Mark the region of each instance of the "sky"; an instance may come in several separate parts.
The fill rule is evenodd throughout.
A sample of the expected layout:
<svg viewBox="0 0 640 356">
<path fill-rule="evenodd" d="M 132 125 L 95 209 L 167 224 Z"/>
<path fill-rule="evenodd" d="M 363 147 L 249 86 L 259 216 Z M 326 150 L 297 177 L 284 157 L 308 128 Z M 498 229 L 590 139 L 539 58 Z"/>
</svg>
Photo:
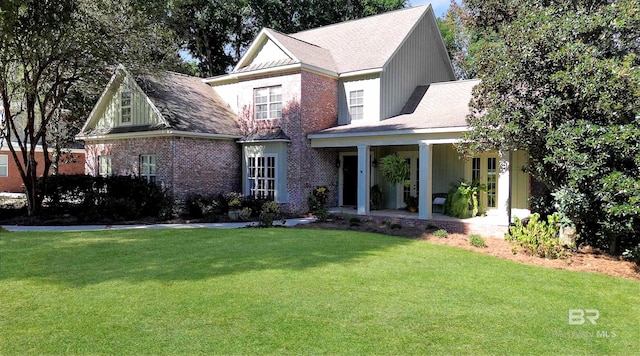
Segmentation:
<svg viewBox="0 0 640 356">
<path fill-rule="evenodd" d="M 427 4 L 431 3 L 431 4 L 434 9 L 435 14 L 438 18 L 442 17 L 449 7 L 450 0 L 409 0 L 409 4 L 413 7 Z"/>
</svg>

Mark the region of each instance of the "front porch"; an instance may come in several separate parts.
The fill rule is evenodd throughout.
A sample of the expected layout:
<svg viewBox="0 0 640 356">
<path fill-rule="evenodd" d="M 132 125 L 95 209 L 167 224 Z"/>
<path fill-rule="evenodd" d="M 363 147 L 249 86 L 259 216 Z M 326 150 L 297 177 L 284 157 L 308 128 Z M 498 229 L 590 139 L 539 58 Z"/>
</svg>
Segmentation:
<svg viewBox="0 0 640 356">
<path fill-rule="evenodd" d="M 461 219 L 449 216 L 439 213 L 432 213 L 432 218 L 428 220 L 421 219 L 418 213 L 412 213 L 406 210 L 387 209 L 381 210 L 370 210 L 366 215 L 358 214 L 357 207 L 334 207 L 329 209 L 330 213 L 347 217 L 357 217 L 360 219 L 375 221 L 380 223 L 387 222 L 396 223 L 404 226 L 408 226 L 426 228 L 428 226 L 435 226 L 440 229 L 444 229 L 451 233 L 468 234 L 466 235 L 477 234 L 487 237 L 491 237 L 504 238 L 504 234 L 508 231 L 508 224 L 502 215 L 493 215 L 479 216 L 466 219 Z M 528 216 L 528 211 L 521 209 L 513 209 L 512 216 L 522 218 Z"/>
</svg>

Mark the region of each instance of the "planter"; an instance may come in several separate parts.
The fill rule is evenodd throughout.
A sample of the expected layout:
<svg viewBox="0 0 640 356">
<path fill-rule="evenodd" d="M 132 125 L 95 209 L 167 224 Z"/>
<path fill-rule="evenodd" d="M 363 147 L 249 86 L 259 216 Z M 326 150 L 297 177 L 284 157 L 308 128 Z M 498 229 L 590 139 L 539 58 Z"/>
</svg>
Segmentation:
<svg viewBox="0 0 640 356">
<path fill-rule="evenodd" d="M 233 209 L 235 210 L 229 210 L 228 215 L 229 219 L 233 221 L 237 221 L 239 220 L 242 213 L 242 210 L 238 209 Z"/>
</svg>

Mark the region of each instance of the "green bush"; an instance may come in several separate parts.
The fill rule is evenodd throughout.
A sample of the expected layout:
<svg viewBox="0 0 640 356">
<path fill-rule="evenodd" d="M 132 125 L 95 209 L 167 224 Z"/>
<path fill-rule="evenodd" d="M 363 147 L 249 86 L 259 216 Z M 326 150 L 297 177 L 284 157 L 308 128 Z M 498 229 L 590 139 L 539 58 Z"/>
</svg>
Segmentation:
<svg viewBox="0 0 640 356">
<path fill-rule="evenodd" d="M 273 201 L 268 201 L 263 204 L 259 216 L 259 227 L 269 227 L 273 226 L 274 221 L 281 211 L 280 206 L 277 202 Z"/>
<path fill-rule="evenodd" d="M 396 184 L 400 183 L 407 184 L 409 177 L 410 172 L 410 168 L 406 158 L 399 156 L 395 154 L 391 154 L 381 158 L 380 161 L 380 172 L 383 178 L 388 182 L 392 184 Z"/>
<path fill-rule="evenodd" d="M 512 242 L 521 247 L 527 253 L 537 256 L 548 258 L 562 258 L 568 256 L 568 252 L 563 245 L 559 238 L 560 220 L 560 215 L 555 213 L 547 217 L 547 221 L 541 220 L 539 214 L 535 213 L 530 216 L 529 220 L 524 222 L 516 217 L 514 225 L 510 226 L 509 232 L 505 234 L 505 240 Z"/>
<path fill-rule="evenodd" d="M 638 266 L 640 267 L 640 244 L 634 248 L 625 250 L 622 254 L 623 257 L 627 260 L 633 262 Z"/>
<path fill-rule="evenodd" d="M 314 214 L 318 221 L 325 221 L 328 219 L 329 215 L 329 210 L 327 207 L 323 206 L 321 206 L 314 211 Z"/>
<path fill-rule="evenodd" d="M 479 247 L 486 247 L 486 245 L 485 241 L 480 235 L 474 234 L 470 236 L 469 237 L 469 242 L 472 246 Z"/>
<path fill-rule="evenodd" d="M 440 230 L 436 230 L 433 234 L 435 234 L 433 235 L 439 238 L 446 238 L 448 237 L 448 233 L 447 231 L 443 229 L 438 229 Z"/>
<path fill-rule="evenodd" d="M 173 212 L 173 198 L 156 185 L 138 177 L 130 176 L 113 176 L 107 177 L 83 175 L 55 175 L 49 177 L 45 188 L 39 181 L 39 189 L 45 191 L 44 208 L 43 212 L 53 214 L 66 214 L 77 216 L 80 222 L 99 222 L 124 221 L 150 217 L 159 218 L 167 218 L 169 214 Z"/>
<path fill-rule="evenodd" d="M 351 217 L 349 220 L 350 227 L 351 226 L 360 226 L 361 220 L 357 217 Z"/>
<path fill-rule="evenodd" d="M 486 189 L 483 186 L 476 183 L 470 183 L 460 182 L 459 186 L 453 186 L 448 193 L 444 205 L 444 214 L 447 215 L 460 218 L 468 218 L 476 216 L 482 211 L 479 201 L 479 192 Z"/>
</svg>

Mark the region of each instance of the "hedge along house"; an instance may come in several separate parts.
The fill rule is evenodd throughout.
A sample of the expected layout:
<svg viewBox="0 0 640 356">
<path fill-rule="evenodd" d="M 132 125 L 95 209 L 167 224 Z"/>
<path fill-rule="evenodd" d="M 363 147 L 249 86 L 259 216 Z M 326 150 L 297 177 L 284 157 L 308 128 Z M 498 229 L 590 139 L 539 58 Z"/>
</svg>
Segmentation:
<svg viewBox="0 0 640 356">
<path fill-rule="evenodd" d="M 242 119 L 245 139 L 241 141 L 243 152 L 243 193 L 253 195 L 257 187 L 266 187 L 279 202 L 287 204 L 295 211 L 304 210 L 306 197 L 316 185 L 327 185 L 331 190 L 330 204 L 337 206 L 355 206 L 358 214 L 370 214 L 370 188 L 377 184 L 383 187 L 386 209 L 401 209 L 408 194 L 419 197 L 419 219 L 432 219 L 433 198 L 436 193 L 444 193 L 461 180 L 478 180 L 490 187 L 481 198 L 491 212 L 509 216 L 507 206 L 527 208 L 528 176 L 518 171 L 512 174 L 512 157 L 518 167 L 527 159 L 523 153 L 503 154 L 487 153 L 467 161 L 461 160 L 454 146 L 465 130 L 471 89 L 478 81 L 454 82 L 454 73 L 431 6 L 427 5 L 392 12 L 287 35 L 268 29 L 262 29 L 231 74 L 205 79 Z M 407 158 L 411 166 L 411 183 L 409 187 L 390 185 L 382 180 L 376 162 L 386 154 L 397 154 Z M 253 174 L 261 171 L 263 164 L 267 173 L 263 178 Z"/>
<path fill-rule="evenodd" d="M 236 141 L 242 137 L 235 115 L 212 89 L 198 78 L 167 72 L 154 76 L 135 78 L 123 67 L 119 65 L 76 139 L 85 140 L 86 161 L 85 172 L 92 175 L 135 175 L 156 183 L 168 190 L 178 199 L 183 199 L 192 194 L 214 194 L 240 190 L 240 172 L 241 152 Z"/>
</svg>

